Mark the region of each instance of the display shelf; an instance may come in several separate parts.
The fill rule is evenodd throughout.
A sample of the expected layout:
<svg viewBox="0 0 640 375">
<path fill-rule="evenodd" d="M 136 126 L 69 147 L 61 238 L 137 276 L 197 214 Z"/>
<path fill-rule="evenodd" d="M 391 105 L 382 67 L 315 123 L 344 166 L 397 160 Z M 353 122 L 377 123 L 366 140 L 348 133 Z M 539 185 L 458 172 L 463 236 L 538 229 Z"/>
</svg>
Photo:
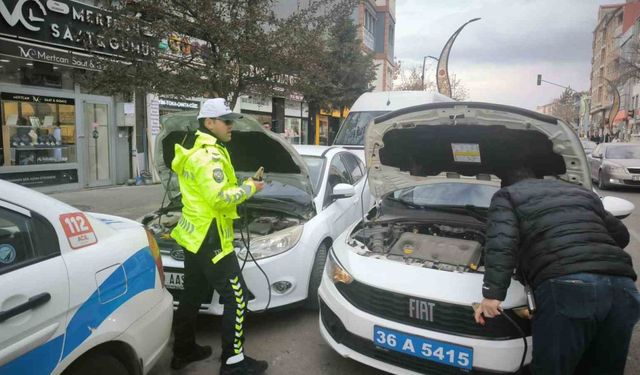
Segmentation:
<svg viewBox="0 0 640 375">
<path fill-rule="evenodd" d="M 20 150 L 39 150 L 58 149 L 63 149 L 68 148 L 75 147 L 75 145 L 62 145 L 58 146 L 11 146 L 11 149 Z"/>
<path fill-rule="evenodd" d="M 58 127 L 71 126 L 76 126 L 73 124 L 60 124 L 60 126 L 40 126 L 20 125 L 3 125 L 10 128 L 24 128 L 43 129 L 54 129 Z"/>
</svg>

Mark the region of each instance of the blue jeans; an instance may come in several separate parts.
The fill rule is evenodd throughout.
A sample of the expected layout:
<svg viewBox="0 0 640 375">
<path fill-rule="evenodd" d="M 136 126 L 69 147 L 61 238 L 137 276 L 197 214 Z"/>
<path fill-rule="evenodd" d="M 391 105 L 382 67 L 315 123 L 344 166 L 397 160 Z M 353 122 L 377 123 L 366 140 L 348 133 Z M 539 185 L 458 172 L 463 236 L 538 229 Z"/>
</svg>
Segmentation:
<svg viewBox="0 0 640 375">
<path fill-rule="evenodd" d="M 546 280 L 535 289 L 537 309 L 532 322 L 533 350 L 532 369 L 535 375 L 544 374 L 623 374 L 633 328 L 640 317 L 640 294 L 632 279 L 626 277 L 581 273 Z"/>
</svg>

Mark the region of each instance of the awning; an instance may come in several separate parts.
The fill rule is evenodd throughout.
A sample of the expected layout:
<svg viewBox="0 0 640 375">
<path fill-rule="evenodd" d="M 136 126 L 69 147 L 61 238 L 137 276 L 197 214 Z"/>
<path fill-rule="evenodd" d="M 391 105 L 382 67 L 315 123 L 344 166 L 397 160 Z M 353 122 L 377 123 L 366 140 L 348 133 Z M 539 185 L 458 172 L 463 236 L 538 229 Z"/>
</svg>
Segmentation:
<svg viewBox="0 0 640 375">
<path fill-rule="evenodd" d="M 613 122 L 615 123 L 626 120 L 628 116 L 626 110 L 621 110 L 620 109 L 614 118 Z"/>
</svg>

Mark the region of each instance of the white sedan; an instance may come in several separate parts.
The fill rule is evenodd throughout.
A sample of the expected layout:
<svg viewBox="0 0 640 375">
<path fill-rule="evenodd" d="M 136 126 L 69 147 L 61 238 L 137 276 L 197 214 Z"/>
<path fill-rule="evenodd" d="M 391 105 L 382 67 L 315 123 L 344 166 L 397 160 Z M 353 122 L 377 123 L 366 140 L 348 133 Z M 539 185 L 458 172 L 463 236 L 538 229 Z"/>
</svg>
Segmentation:
<svg viewBox="0 0 640 375">
<path fill-rule="evenodd" d="M 253 311 L 303 304 L 310 308 L 318 308 L 317 293 L 328 251 L 338 235 L 370 209 L 371 196 L 368 190 L 363 162 L 343 148 L 322 146 L 293 146 L 277 134 L 265 131 L 256 120 L 246 115 L 242 122 L 234 126 L 232 140 L 228 145 L 239 178 L 250 176 L 261 165 L 265 170 L 265 189 L 239 207 L 240 219 L 235 223 L 237 254 L 243 267 L 243 276 L 253 297 L 248 306 Z M 172 209 L 149 215 L 142 221 L 157 234 L 166 274 L 166 284 L 178 305 L 183 286 L 183 250 L 168 235 L 180 216 L 179 201 L 175 201 Z M 223 311 L 217 292 L 210 290 L 203 296 L 200 312 L 220 316 Z M 246 244 L 254 259 L 246 251 Z M 176 120 L 186 121 L 176 116 Z"/>
<path fill-rule="evenodd" d="M 169 340 L 173 314 L 171 296 L 163 286 L 163 272 L 158 247 L 153 237 L 139 223 L 118 217 L 83 212 L 38 192 L 0 180 L 0 286 L 0 356 L 0 374 L 78 374 L 105 373 L 119 375 L 146 374 L 156 363 Z"/>
</svg>

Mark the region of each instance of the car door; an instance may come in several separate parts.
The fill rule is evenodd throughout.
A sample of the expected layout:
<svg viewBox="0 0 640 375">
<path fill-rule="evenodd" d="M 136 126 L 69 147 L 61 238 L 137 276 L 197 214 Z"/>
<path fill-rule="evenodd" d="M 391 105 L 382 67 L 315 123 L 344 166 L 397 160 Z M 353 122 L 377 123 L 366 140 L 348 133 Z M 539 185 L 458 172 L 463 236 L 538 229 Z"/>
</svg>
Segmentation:
<svg viewBox="0 0 640 375">
<path fill-rule="evenodd" d="M 341 183 L 348 184 L 352 184 L 351 177 L 339 153 L 333 155 L 327 164 L 326 179 L 326 186 L 323 206 L 327 216 L 331 230 L 331 234 L 334 238 L 340 234 L 352 221 L 350 221 L 354 211 L 352 198 L 335 199 L 331 197 L 334 187 Z"/>
<path fill-rule="evenodd" d="M 602 158 L 604 154 L 604 146 L 601 144 L 597 146 L 589 157 L 590 163 L 591 175 L 592 179 L 597 180 L 598 178 L 598 174 L 600 167 L 602 163 Z"/>
<path fill-rule="evenodd" d="M 53 370 L 59 361 L 63 346 L 67 312 L 69 304 L 69 290 L 67 270 L 61 254 L 58 240 L 55 230 L 45 218 L 31 211 L 0 199 L 0 287 L 0 357 L 0 374 L 48 374 Z"/>
<path fill-rule="evenodd" d="M 353 210 L 350 212 L 349 225 L 357 220 L 368 212 L 370 197 L 369 191 L 362 192 L 365 187 L 365 179 L 364 169 L 359 159 L 354 155 L 350 153 L 340 153 L 341 157 L 351 177 L 352 184 L 354 185 L 356 193 L 353 197 L 349 198 L 352 202 Z"/>
</svg>

